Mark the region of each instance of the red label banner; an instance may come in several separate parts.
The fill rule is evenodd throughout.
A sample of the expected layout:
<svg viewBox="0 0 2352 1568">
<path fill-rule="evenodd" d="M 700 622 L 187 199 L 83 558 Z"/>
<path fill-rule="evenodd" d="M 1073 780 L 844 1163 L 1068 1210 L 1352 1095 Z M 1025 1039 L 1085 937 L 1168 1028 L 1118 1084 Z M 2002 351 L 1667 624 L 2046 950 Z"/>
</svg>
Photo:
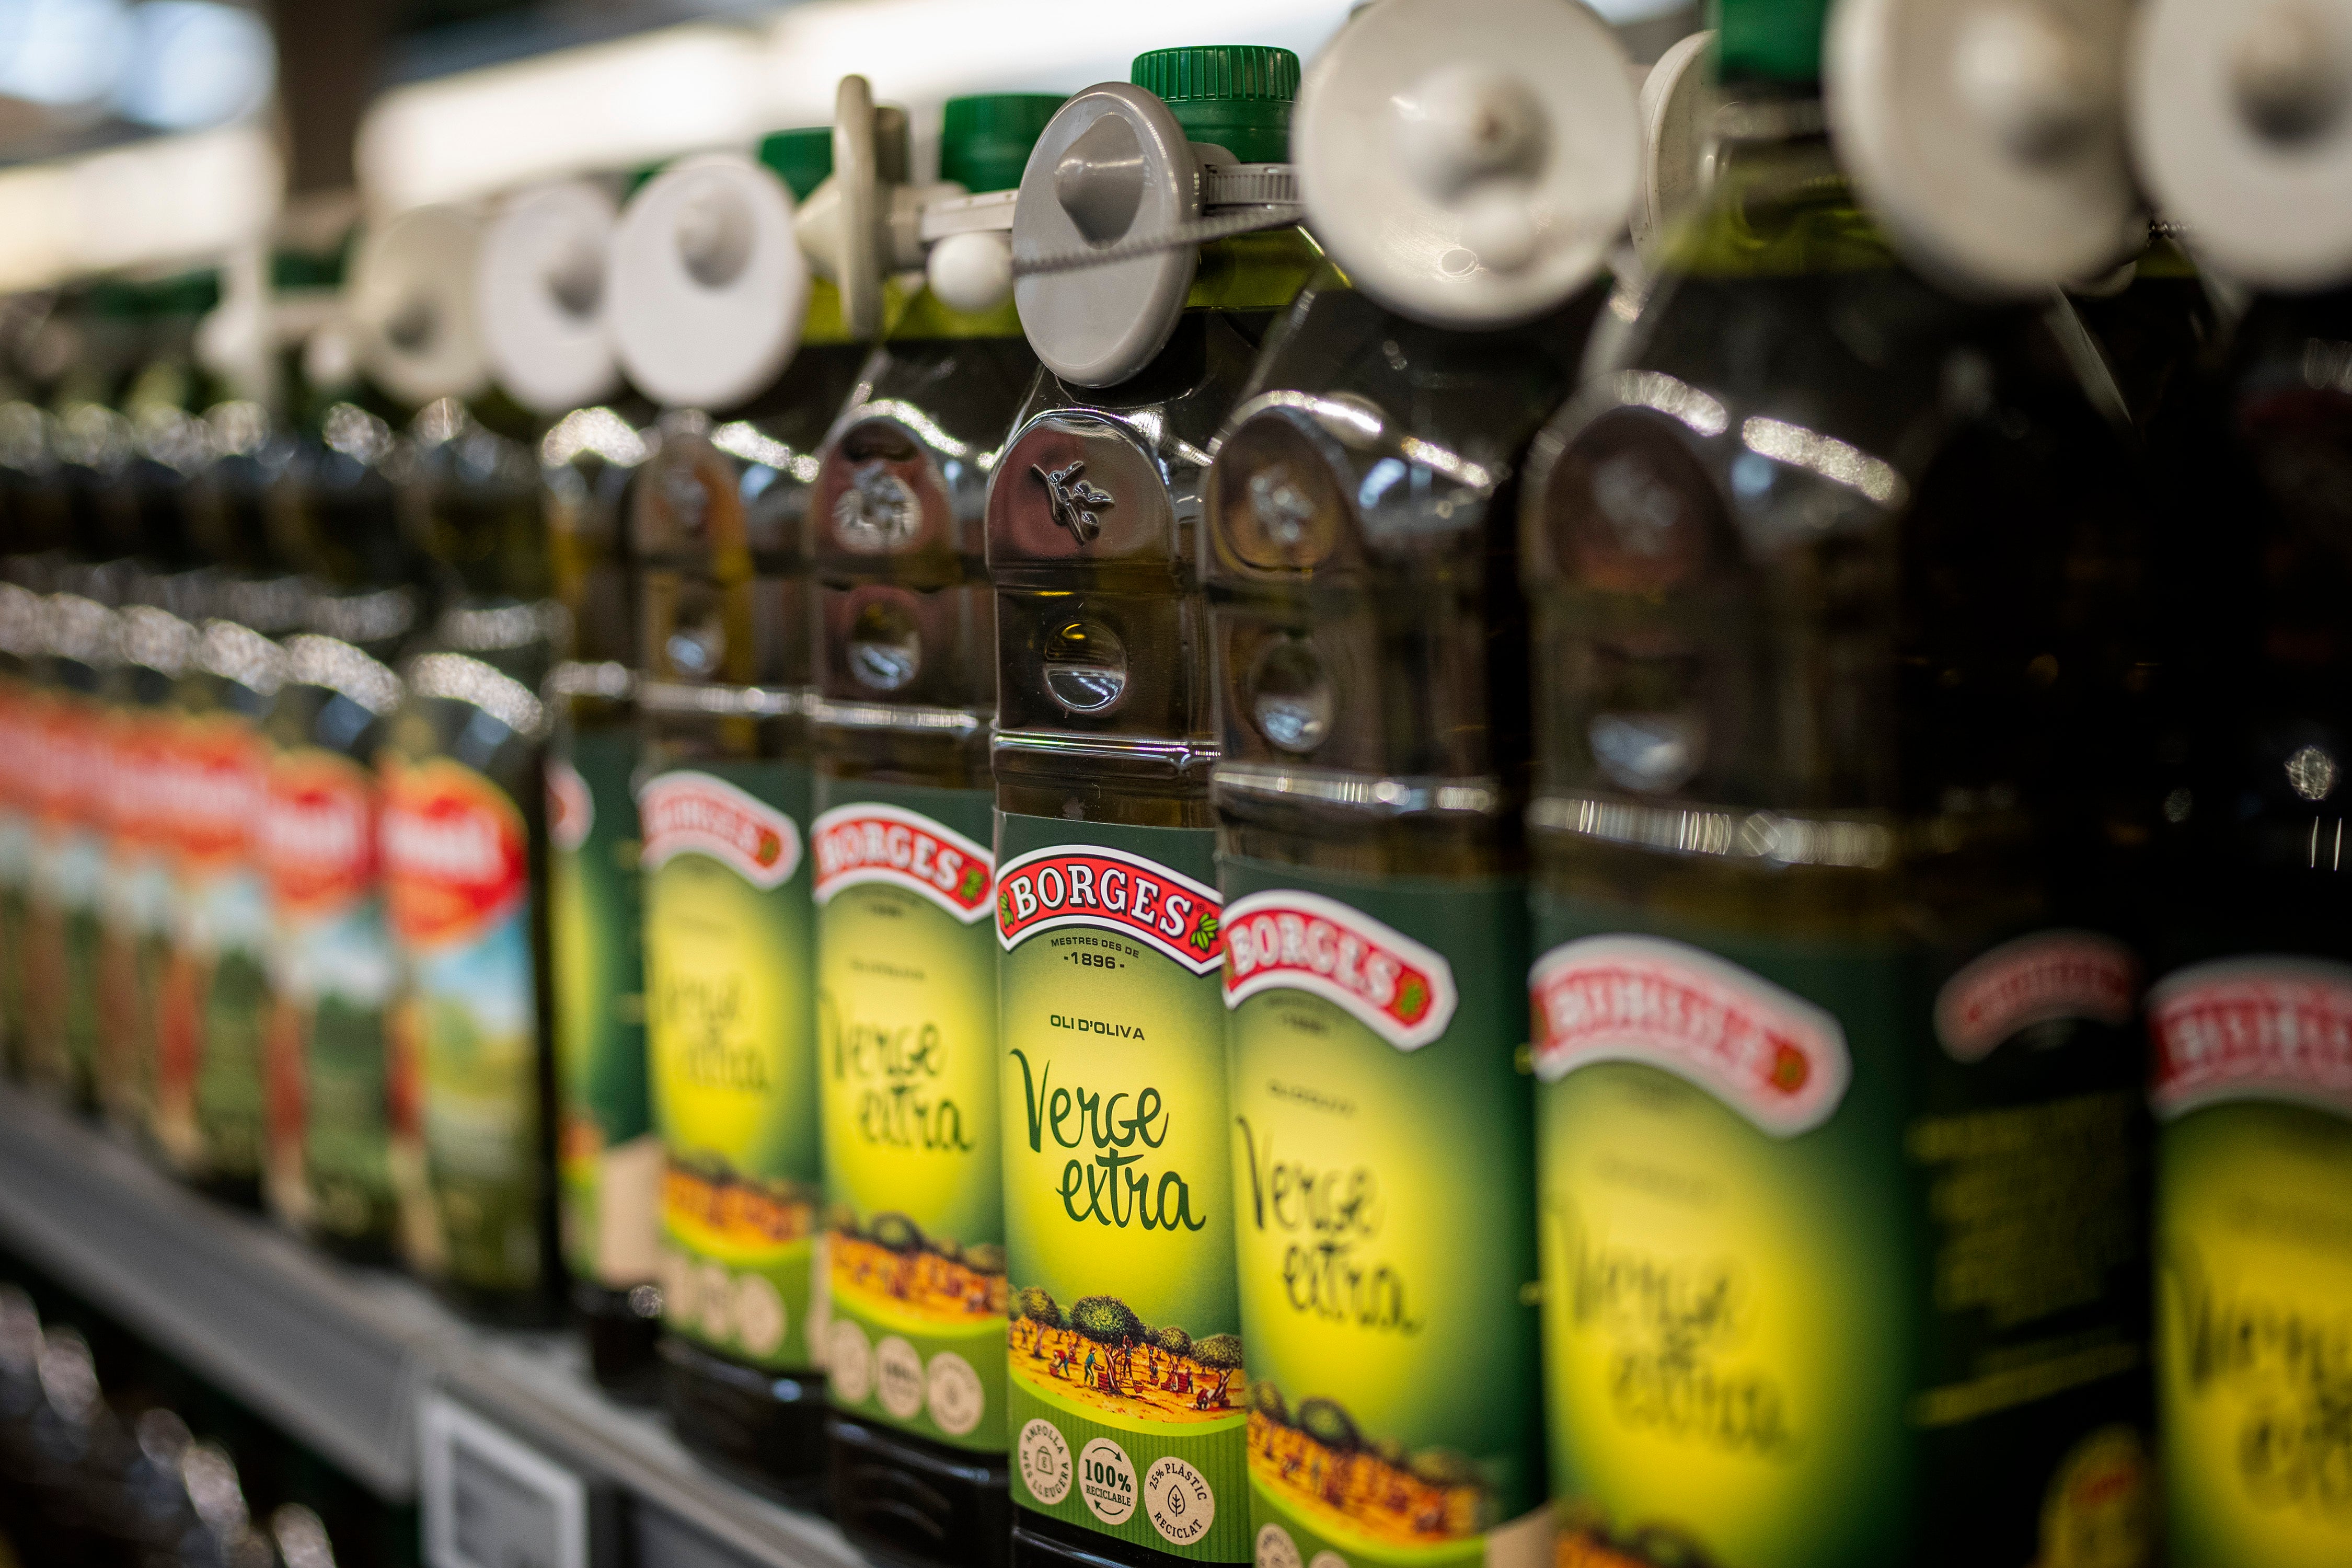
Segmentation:
<svg viewBox="0 0 2352 1568">
<path fill-rule="evenodd" d="M 721 862 L 756 888 L 768 890 L 789 881 L 800 864 L 802 848 L 799 828 L 790 816 L 722 779 L 700 772 L 684 771 L 658 775 L 645 785 L 638 797 L 643 846 L 641 863 L 648 871 L 681 853 L 699 853 Z"/>
<path fill-rule="evenodd" d="M 1288 987 L 1318 994 L 1343 1006 L 1398 1049 L 1414 1050 L 1442 1036 L 1459 1003 L 1450 964 L 1442 955 L 1345 903 L 1305 891 L 1275 889 L 1235 900 L 1224 914 L 1224 1001 L 1230 1009 L 1261 991 Z"/>
<path fill-rule="evenodd" d="M 2032 933 L 1996 946 L 1962 968 L 1939 990 L 1935 1013 L 1936 1031 L 1949 1055 L 1961 1061 L 1978 1061 L 2020 1030 L 2042 1023 L 2073 1017 L 2117 1026 L 2130 1021 L 2137 1003 L 2140 968 L 2129 949 L 2113 938 L 2089 931 L 2062 930 Z"/>
<path fill-rule="evenodd" d="M 1709 1091 L 1771 1135 L 1786 1138 L 1817 1127 L 1833 1113 L 1851 1078 L 1850 1059 L 1842 1027 L 1833 1015 L 1746 970 L 1685 943 L 1643 936 L 1611 935 L 1575 940 L 1548 952 L 1530 970 L 1535 1070 L 1547 1082 L 1599 1061 L 1628 1061 L 1654 1066 Z"/>
<path fill-rule="evenodd" d="M 453 761 L 436 757 L 418 765 L 394 756 L 383 765 L 379 840 L 387 899 L 394 925 L 403 940 L 418 946 L 450 946 L 474 938 L 520 904 L 528 891 L 528 840 L 525 821 L 510 799 L 491 781 Z"/>
<path fill-rule="evenodd" d="M 184 866 L 199 870 L 242 858 L 250 853 L 268 793 L 268 752 L 250 721 L 233 714 L 216 713 L 181 721 L 173 725 L 163 788 L 173 832 Z"/>
<path fill-rule="evenodd" d="M 1084 925 L 1137 938 L 1201 974 L 1221 963 L 1224 950 L 1219 922 L 1220 897 L 1213 889 L 1142 857 L 1107 847 L 1055 847 L 1028 853 L 997 870 L 996 919 L 1001 946 L 1009 951 L 1037 931 Z"/>
<path fill-rule="evenodd" d="M 815 818 L 811 839 L 815 861 L 814 900 L 821 906 L 845 887 L 872 882 L 899 886 L 920 894 L 964 923 L 975 922 L 991 912 L 992 880 L 992 852 L 938 822 L 913 811 L 877 803 L 859 803 L 835 808 Z"/>
<path fill-rule="evenodd" d="M 280 754 L 271 769 L 268 801 L 259 836 L 263 861 L 280 912 L 312 918 L 354 903 L 369 893 L 376 875 L 376 783 L 373 773 L 348 758 L 319 748 L 307 748 Z"/>
<path fill-rule="evenodd" d="M 2152 1098 L 2158 1115 L 2168 1120 L 2204 1104 L 2238 1100 L 2278 1100 L 2314 1104 L 2352 1116 L 2352 966 L 2315 958 L 2256 957 L 2199 964 L 2169 975 L 2151 990 L 2148 1000 L 2149 1028 L 2156 1050 Z"/>
</svg>

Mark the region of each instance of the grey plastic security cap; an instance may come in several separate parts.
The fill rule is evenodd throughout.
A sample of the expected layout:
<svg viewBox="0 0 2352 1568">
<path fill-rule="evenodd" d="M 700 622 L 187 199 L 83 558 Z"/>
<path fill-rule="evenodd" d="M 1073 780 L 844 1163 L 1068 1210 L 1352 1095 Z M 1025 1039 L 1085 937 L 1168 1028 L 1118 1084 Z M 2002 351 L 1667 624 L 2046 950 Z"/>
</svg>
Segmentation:
<svg viewBox="0 0 2352 1568">
<path fill-rule="evenodd" d="M 2189 242 L 2202 260 L 2250 284 L 2297 292 L 2352 282 L 2352 0 L 2145 0 L 2137 20 L 2129 77 L 2129 127 L 2135 160 L 2162 213 L 2189 226 Z"/>
<path fill-rule="evenodd" d="M 669 407 L 730 408 L 764 389 L 784 370 L 796 350 L 809 292 L 808 268 L 793 235 L 793 204 L 788 189 L 772 172 L 736 153 L 711 153 L 684 159 L 667 168 L 635 195 L 624 212 L 608 254 L 606 312 L 622 367 L 642 393 Z"/>
<path fill-rule="evenodd" d="M 2028 296 L 2115 266 L 2146 242 L 2126 154 L 2119 75 L 2132 0 L 1842 0 L 1832 11 L 1823 59 L 1824 99 L 1837 154 L 1899 248 L 1921 269 L 1972 289 Z"/>
<path fill-rule="evenodd" d="M 411 210 L 364 234 L 352 264 L 349 305 L 358 355 L 371 376 L 401 401 L 419 405 L 447 396 L 470 397 L 487 388 L 490 374 L 478 327 L 476 271 L 481 239 L 481 224 L 471 213 L 453 206 L 429 206 Z"/>
<path fill-rule="evenodd" d="M 1187 132 L 1159 97 L 1129 84 L 1106 82 L 1076 95 L 1050 121 L 1030 158 L 1016 196 L 1013 232 L 1015 264 L 1165 234 L 1200 216 L 1198 183 Z M 1030 344 L 1045 365 L 1067 383 L 1092 387 L 1112 386 L 1140 372 L 1163 347 L 1181 315 L 1198 258 L 1197 246 L 1150 250 L 1109 263 L 1021 276 L 1015 283 L 1015 303 Z"/>
<path fill-rule="evenodd" d="M 603 186 L 585 181 L 567 181 L 536 188 L 510 201 L 491 223 L 481 248 L 478 293 L 484 344 L 496 379 L 518 403 L 538 414 L 554 416 L 605 398 L 621 384 L 620 371 L 603 309 L 607 253 L 618 216 L 615 201 Z"/>
<path fill-rule="evenodd" d="M 1308 220 L 1334 261 L 1361 290 L 1391 310 L 1436 325 L 1469 330 L 1506 327 L 1557 309 L 1596 276 L 1623 227 L 1640 185 L 1639 116 L 1622 49 L 1611 29 L 1585 7 L 1552 0 L 1384 0 L 1340 30 L 1307 72 L 1292 124 L 1292 146 Z"/>
</svg>

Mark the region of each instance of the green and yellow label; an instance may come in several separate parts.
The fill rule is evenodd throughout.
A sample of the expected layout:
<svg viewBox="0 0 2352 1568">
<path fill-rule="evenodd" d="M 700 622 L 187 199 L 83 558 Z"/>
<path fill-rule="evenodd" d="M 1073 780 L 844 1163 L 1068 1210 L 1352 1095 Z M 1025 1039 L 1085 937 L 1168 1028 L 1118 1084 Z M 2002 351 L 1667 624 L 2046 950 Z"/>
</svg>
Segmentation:
<svg viewBox="0 0 2352 1568">
<path fill-rule="evenodd" d="M 1009 815 L 1000 818 L 996 901 L 1008 1273 L 1012 1285 L 1010 1420 L 1019 1505 L 1124 1542 L 1205 1563 L 1241 1563 L 1250 1558 L 1241 1318 L 1235 1277 L 1220 939 L 1213 831 L 1109 826 Z"/>
<path fill-rule="evenodd" d="M 2179 1568 L 2329 1568 L 2352 1561 L 2352 966 L 2305 958 L 2260 957 L 2201 964 L 2169 976 L 2149 997 L 2150 1031 L 2156 1047 L 2155 1104 L 2162 1121 L 2157 1172 L 2157 1366 L 2164 1441 L 2169 1561 Z"/>
<path fill-rule="evenodd" d="M 1925 1560 L 2076 1568 L 2134 1568 L 2147 1559 L 2151 1489 L 2133 1373 L 2142 1366 L 2142 1249 L 2135 1214 L 2137 1053 L 2129 1030 L 2138 979 L 2128 952 L 2092 932 L 2038 932 L 1954 966 L 1916 948 L 1834 946 L 1608 927 L 1604 911 L 1547 897 L 1538 904 L 1548 949 L 1530 973 L 1538 1114 L 1547 1384 L 1564 1563 L 1712 1562 L 1761 1568 L 1855 1568 Z"/>
<path fill-rule="evenodd" d="M 660 1201 L 666 1326 L 730 1357 L 774 1370 L 806 1370 L 814 1364 L 813 1278 L 820 1169 L 811 880 L 802 837 L 812 790 L 806 769 L 779 762 L 718 763 L 660 773 L 646 783 L 638 801 L 645 836 L 647 1019 L 657 1122 L 668 1161 Z"/>
<path fill-rule="evenodd" d="M 582 731 L 562 731 L 547 765 L 551 1029 L 557 1072 L 559 1217 L 566 1264 L 577 1277 L 616 1289 L 645 1282 L 655 1275 L 662 1157 L 649 1107 L 642 968 L 638 815 L 631 792 L 637 751 L 633 729 L 612 726 Z"/>
<path fill-rule="evenodd" d="M 987 920 L 994 906 L 989 793 L 823 779 L 812 839 L 818 939 L 818 1066 L 822 1089 L 828 1304 L 823 1358 L 835 1407 L 953 1446 L 990 1454 L 1006 1449 L 1006 1289 L 999 1111 L 995 942 Z"/>
<path fill-rule="evenodd" d="M 1222 865 L 1238 1260 L 1251 1398 L 1247 1442 L 1255 1560 L 1264 1568 L 1297 1568 L 1332 1553 L 1349 1564 L 1539 1564 L 1550 1556 L 1540 1420 L 1530 1082 L 1517 1063 L 1526 1038 L 1524 888 L 1517 882 L 1352 879 L 1230 858 Z"/>
</svg>

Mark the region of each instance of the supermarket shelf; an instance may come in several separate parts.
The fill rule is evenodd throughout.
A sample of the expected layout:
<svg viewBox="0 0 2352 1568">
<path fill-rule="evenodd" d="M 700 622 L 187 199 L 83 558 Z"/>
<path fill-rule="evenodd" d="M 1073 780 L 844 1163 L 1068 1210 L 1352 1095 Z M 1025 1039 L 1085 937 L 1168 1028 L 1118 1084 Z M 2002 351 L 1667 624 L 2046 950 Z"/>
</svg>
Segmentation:
<svg viewBox="0 0 2352 1568">
<path fill-rule="evenodd" d="M 792 1564 L 792 1568 L 857 1568 L 861 1561 L 830 1524 L 772 1503 L 704 1469 L 654 1415 L 607 1400 L 588 1379 L 577 1343 L 567 1334 L 489 1332 L 456 1319 L 416 1282 L 390 1271 L 353 1268 L 316 1253 L 257 1216 L 236 1212 L 184 1190 L 101 1132 L 11 1088 L 0 1087 L 0 1241 L 311 1446 L 380 1495 L 395 1502 L 415 1497 L 417 1479 L 415 1406 L 426 1385 L 442 1389 L 526 1441 L 631 1499 L 638 1562 L 646 1568 Z"/>
</svg>

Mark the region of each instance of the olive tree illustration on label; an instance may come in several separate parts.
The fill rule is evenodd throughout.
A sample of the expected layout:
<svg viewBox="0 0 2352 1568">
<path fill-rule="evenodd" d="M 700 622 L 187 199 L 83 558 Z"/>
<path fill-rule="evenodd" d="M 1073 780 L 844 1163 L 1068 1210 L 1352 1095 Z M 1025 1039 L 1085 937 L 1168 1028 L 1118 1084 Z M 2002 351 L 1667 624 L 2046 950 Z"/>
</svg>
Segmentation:
<svg viewBox="0 0 2352 1568">
<path fill-rule="evenodd" d="M 538 1021 L 531 938 L 527 826 L 520 809 L 494 782 L 446 757 L 414 762 L 387 752 L 383 763 L 380 842 L 392 925 L 405 957 L 422 1104 L 423 1139 L 446 1275 L 457 1283 L 485 1289 L 526 1289 L 539 1283 Z"/>
<path fill-rule="evenodd" d="M 1252 861 L 1223 860 L 1237 1250 L 1250 1388 L 1246 1444 L 1253 1552 L 1258 1563 L 1548 1564 L 1553 1531 L 1542 1501 L 1529 1082 L 1515 1062 L 1526 1036 L 1524 890 L 1515 881 L 1350 880 Z"/>
<path fill-rule="evenodd" d="M 2208 962 L 2170 974 L 2151 990 L 2147 1011 L 2155 1056 L 2152 1099 L 2159 1121 L 2157 1188 L 2157 1370 L 2173 1563 L 2196 1568 L 2259 1563 L 2277 1568 L 2321 1568 L 2352 1560 L 2352 1481 L 2345 1412 L 2352 1409 L 2352 1251 L 2341 1239 L 2352 1233 L 2352 966 L 2316 958 L 2265 955 Z"/>
<path fill-rule="evenodd" d="M 1006 1303 L 998 1114 L 994 948 L 986 921 L 995 904 L 986 793 L 823 780 L 819 789 L 856 789 L 860 798 L 821 812 L 809 835 L 818 937 L 818 1057 L 826 1206 L 823 1359 L 835 1405 L 949 1445 L 992 1454 L 1006 1448 L 1003 1342 Z"/>
<path fill-rule="evenodd" d="M 810 788 L 806 771 L 780 763 L 734 763 L 659 773 L 637 795 L 643 843 L 648 1027 L 656 1113 L 668 1159 L 662 1192 L 664 1315 L 673 1330 L 736 1359 L 775 1369 L 807 1369 L 819 1352 L 810 1337 L 819 1178 L 809 888 L 796 810 L 805 813 Z"/>
<path fill-rule="evenodd" d="M 1213 870 L 1213 832 L 1081 824 L 1010 814 L 1002 816 L 996 906 L 1003 1068 L 1011 1426 L 1015 1436 L 1016 1503 L 1070 1525 L 1201 1563 L 1240 1563 L 1249 1558 L 1245 1389 L 1234 1244 L 1219 894 L 1203 879 Z"/>
</svg>

